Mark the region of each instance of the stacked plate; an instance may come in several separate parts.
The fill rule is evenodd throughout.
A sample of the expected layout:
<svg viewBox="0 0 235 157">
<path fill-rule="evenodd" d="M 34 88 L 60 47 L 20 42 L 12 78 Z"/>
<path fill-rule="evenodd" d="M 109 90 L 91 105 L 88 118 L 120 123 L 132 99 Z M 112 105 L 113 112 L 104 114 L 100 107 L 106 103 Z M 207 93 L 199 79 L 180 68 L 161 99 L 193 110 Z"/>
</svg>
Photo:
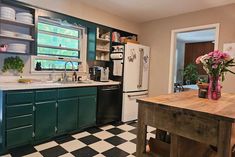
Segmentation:
<svg viewBox="0 0 235 157">
<path fill-rule="evenodd" d="M 12 43 L 14 44 L 9 44 L 7 50 L 7 51 L 12 52 L 22 53 L 26 53 L 27 45 L 26 44 Z"/>
<path fill-rule="evenodd" d="M 16 36 L 21 38 L 32 39 L 32 36 L 27 34 L 20 33 L 16 33 Z"/>
<path fill-rule="evenodd" d="M 25 12 L 20 12 L 22 13 L 17 13 L 16 16 L 16 21 L 29 24 L 33 24 L 33 15 L 29 13 Z"/>
<path fill-rule="evenodd" d="M 16 11 L 12 8 L 8 7 L 3 6 L 5 7 L 0 7 L 0 17 L 5 19 L 14 20 L 15 20 L 16 15 Z"/>
<path fill-rule="evenodd" d="M 0 34 L 8 36 L 15 36 L 17 34 L 14 32 L 1 29 L 0 32 Z"/>
</svg>

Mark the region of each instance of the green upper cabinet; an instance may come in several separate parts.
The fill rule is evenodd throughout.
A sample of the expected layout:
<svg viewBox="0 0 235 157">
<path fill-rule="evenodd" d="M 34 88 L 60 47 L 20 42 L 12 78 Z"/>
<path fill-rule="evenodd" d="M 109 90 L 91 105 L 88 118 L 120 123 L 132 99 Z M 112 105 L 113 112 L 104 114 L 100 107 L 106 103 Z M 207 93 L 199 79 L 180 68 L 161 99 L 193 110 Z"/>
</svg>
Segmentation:
<svg viewBox="0 0 235 157">
<path fill-rule="evenodd" d="M 92 61 L 96 60 L 96 27 L 88 27 L 87 30 L 88 41 L 87 44 L 88 42 L 87 49 L 87 59 L 88 61 Z"/>
<path fill-rule="evenodd" d="M 68 99 L 58 100 L 58 133 L 65 133 L 69 131 L 75 130 L 77 129 L 78 111 L 78 98 L 70 98 Z"/>
<path fill-rule="evenodd" d="M 49 101 L 47 102 L 37 102 L 35 105 L 36 110 L 35 111 L 35 139 L 38 140 L 46 139 L 54 136 L 56 132 L 56 101 Z"/>
<path fill-rule="evenodd" d="M 79 112 L 79 119 L 78 117 L 79 123 L 78 121 L 79 128 L 84 128 L 88 127 L 93 126 L 96 124 L 96 95 L 93 95 L 89 96 L 85 96 L 79 97 L 79 110 L 78 108 Z"/>
</svg>

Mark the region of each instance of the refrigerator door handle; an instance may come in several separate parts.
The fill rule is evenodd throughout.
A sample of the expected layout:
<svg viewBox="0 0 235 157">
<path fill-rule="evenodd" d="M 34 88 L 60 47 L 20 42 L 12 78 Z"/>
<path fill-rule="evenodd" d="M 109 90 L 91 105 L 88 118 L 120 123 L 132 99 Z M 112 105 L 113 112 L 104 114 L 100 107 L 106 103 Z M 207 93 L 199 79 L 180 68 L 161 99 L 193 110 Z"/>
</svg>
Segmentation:
<svg viewBox="0 0 235 157">
<path fill-rule="evenodd" d="M 139 94 L 133 95 L 128 95 L 129 98 L 133 98 L 138 97 L 147 96 L 149 94 L 147 93 L 143 94 Z"/>
<path fill-rule="evenodd" d="M 139 49 L 140 55 L 140 59 L 139 74 L 139 85 L 138 83 L 137 88 L 141 88 L 142 87 L 143 75 L 143 63 L 144 53 L 144 49 L 142 48 Z"/>
</svg>

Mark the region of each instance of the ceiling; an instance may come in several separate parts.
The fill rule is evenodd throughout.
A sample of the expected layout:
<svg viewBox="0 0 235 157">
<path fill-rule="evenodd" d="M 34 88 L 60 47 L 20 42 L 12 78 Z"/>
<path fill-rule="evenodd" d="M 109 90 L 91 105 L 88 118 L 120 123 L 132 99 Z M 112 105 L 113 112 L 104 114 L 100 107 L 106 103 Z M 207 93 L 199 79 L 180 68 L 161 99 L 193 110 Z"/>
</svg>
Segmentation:
<svg viewBox="0 0 235 157">
<path fill-rule="evenodd" d="M 200 10 L 228 4 L 233 3 L 235 3 L 235 0 L 79 0 L 96 8 L 103 10 L 110 13 L 124 18 L 131 21 L 140 23 L 143 22 L 150 21 L 156 19 L 172 16 L 181 14 Z"/>
<path fill-rule="evenodd" d="M 216 30 L 214 29 L 209 29 L 205 30 L 195 31 L 190 32 L 178 33 L 177 35 L 177 39 L 179 39 L 187 43 L 200 42 L 210 41 L 214 41 L 216 37 Z"/>
</svg>

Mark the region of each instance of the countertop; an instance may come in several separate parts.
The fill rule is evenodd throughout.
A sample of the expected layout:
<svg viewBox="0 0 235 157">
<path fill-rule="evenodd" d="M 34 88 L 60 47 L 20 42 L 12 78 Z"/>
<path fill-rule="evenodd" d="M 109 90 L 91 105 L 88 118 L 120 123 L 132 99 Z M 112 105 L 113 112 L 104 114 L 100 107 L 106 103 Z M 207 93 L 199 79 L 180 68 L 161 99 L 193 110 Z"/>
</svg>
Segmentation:
<svg viewBox="0 0 235 157">
<path fill-rule="evenodd" d="M 137 102 L 144 104 L 154 105 L 158 105 L 167 108 L 171 109 L 175 109 L 186 110 L 192 113 L 196 113 L 210 116 L 214 118 L 235 122 L 235 94 L 227 93 L 222 93 L 222 97 L 218 100 L 212 100 L 200 98 L 198 98 L 198 94 L 196 89 L 192 91 L 184 92 L 171 94 L 161 95 L 156 97 L 152 97 L 140 99 L 137 100 Z"/>
<path fill-rule="evenodd" d="M 65 83 L 41 82 L 27 83 L 23 83 L 5 82 L 0 82 L 0 90 L 4 91 L 15 90 L 20 90 L 37 89 L 41 89 L 54 88 L 58 88 L 75 87 L 83 87 L 98 86 L 113 85 L 117 85 L 121 83 L 116 81 L 101 82 L 94 81 L 87 83 L 88 82 L 76 83 Z"/>
</svg>

